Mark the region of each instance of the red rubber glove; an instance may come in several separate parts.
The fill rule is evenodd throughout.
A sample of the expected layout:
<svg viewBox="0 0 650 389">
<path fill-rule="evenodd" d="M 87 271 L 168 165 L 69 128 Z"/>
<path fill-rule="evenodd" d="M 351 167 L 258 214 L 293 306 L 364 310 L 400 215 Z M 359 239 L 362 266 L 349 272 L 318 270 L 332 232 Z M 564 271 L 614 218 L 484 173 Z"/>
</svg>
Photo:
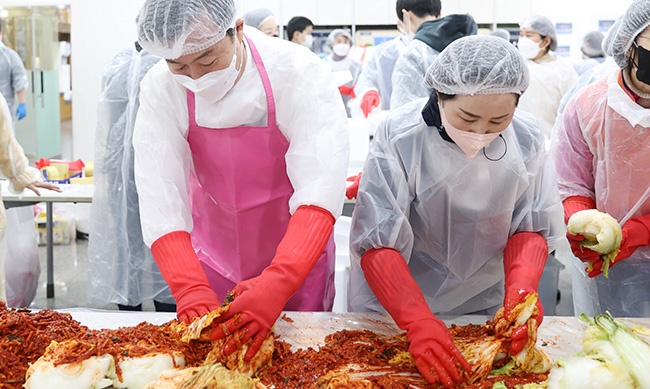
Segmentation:
<svg viewBox="0 0 650 389">
<path fill-rule="evenodd" d="M 211 289 L 206 275 L 191 244 L 190 234 L 185 231 L 175 231 L 162 236 L 152 244 L 151 251 L 163 277 L 169 286 L 176 301 L 178 320 L 188 323 L 194 319 L 220 307 L 219 299 L 215 292 Z"/>
<path fill-rule="evenodd" d="M 352 86 L 343 85 L 338 87 L 341 95 L 346 95 L 352 98 L 356 98 L 356 93 L 355 95 L 354 88 L 356 87 Z"/>
<path fill-rule="evenodd" d="M 372 109 L 379 106 L 380 102 L 380 97 L 378 91 L 374 90 L 369 90 L 371 91 L 366 92 L 363 97 L 361 102 L 360 107 L 365 117 L 367 118 Z"/>
<path fill-rule="evenodd" d="M 356 199 L 358 193 L 360 180 L 361 178 L 362 173 L 357 174 L 357 175 L 349 177 L 346 179 L 346 183 L 351 183 L 346 189 L 346 198 L 349 199 Z"/>
<path fill-rule="evenodd" d="M 518 305 L 524 301 L 529 294 L 537 292 L 540 278 L 541 278 L 548 255 L 548 245 L 543 236 L 533 232 L 521 232 L 513 235 L 509 238 L 504 251 L 505 291 L 504 306 L 506 319 L 515 321 L 508 315 Z M 528 325 L 524 324 L 513 331 L 509 352 L 512 356 L 519 353 L 526 344 L 528 337 Z M 537 300 L 538 313 L 535 319 L 538 327 L 542 323 L 544 312 L 540 299 Z"/>
<path fill-rule="evenodd" d="M 565 225 L 573 214 L 579 211 L 590 209 L 596 209 L 596 205 L 593 199 L 585 196 L 571 196 L 563 201 Z M 570 244 L 573 254 L 582 261 L 590 263 L 599 259 L 601 254 L 587 248 L 583 248 L 581 244 L 584 239 L 583 235 L 574 235 L 567 231 L 566 236 Z"/>
<path fill-rule="evenodd" d="M 284 307 L 286 303 L 299 288 L 320 257 L 332 233 L 335 220 L 330 212 L 317 206 L 300 206 L 291 218 L 285 235 L 278 247 L 272 262 L 259 276 L 240 282 L 233 290 L 235 298 L 227 312 L 216 320 L 217 323 L 225 323 L 217 327 L 211 335 L 212 340 L 222 339 L 238 330 L 238 335 L 231 337 L 224 347 L 224 354 L 229 355 L 238 350 L 238 343 L 243 344 L 252 338 L 251 344 L 244 357 L 244 361 L 249 361 L 255 356 Z"/>
<path fill-rule="evenodd" d="M 419 287 L 413 278 L 403 256 L 393 249 L 383 248 L 366 251 L 361 259 L 361 264 L 366 280 L 381 304 L 388 312 L 400 328 L 407 331 L 407 336 L 410 342 L 409 351 L 415 360 L 415 365 L 426 380 L 432 383 L 441 382 L 444 386 L 449 387 L 462 382 L 461 367 L 466 371 L 470 371 L 471 367 L 462 355 L 454 343 L 449 331 L 444 323 L 432 314 Z"/>
<path fill-rule="evenodd" d="M 645 215 L 628 220 L 622 228 L 622 238 L 620 247 L 620 251 L 617 255 L 614 261 L 610 261 L 610 268 L 624 259 L 628 258 L 635 252 L 638 247 L 650 245 L 650 215 Z M 592 270 L 587 272 L 589 277 L 595 277 L 601 274 L 604 261 L 599 257 L 592 265 Z"/>
</svg>

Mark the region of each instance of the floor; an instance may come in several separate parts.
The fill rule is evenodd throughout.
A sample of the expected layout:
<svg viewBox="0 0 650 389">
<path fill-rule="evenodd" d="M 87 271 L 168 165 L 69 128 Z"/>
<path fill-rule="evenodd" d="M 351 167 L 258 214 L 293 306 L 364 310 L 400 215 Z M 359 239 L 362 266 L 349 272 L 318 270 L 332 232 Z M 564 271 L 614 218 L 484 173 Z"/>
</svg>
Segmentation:
<svg viewBox="0 0 650 389">
<path fill-rule="evenodd" d="M 88 241 L 84 239 L 78 239 L 68 245 L 55 245 L 54 250 L 54 265 L 55 297 L 50 299 L 46 298 L 46 250 L 44 246 L 39 247 L 39 256 L 41 264 L 41 272 L 36 296 L 29 308 L 51 308 L 55 309 L 76 308 L 117 309 L 115 305 L 97 306 L 90 306 L 87 301 L 87 251 Z M 559 271 L 559 289 L 561 297 L 554 313 L 559 316 L 573 316 L 570 269 L 566 268 Z M 72 149 L 71 134 L 71 123 L 62 123 L 62 149 L 64 158 L 70 158 Z M 143 311 L 153 311 L 153 304 L 146 301 L 143 305 Z"/>
</svg>

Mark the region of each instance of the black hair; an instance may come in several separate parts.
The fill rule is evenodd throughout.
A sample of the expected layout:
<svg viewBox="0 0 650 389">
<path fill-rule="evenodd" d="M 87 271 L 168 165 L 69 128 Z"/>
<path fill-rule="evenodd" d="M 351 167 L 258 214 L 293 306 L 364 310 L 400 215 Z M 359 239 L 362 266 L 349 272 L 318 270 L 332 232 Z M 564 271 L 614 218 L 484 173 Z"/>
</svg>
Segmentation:
<svg viewBox="0 0 650 389">
<path fill-rule="evenodd" d="M 441 0 L 397 0 L 396 5 L 396 10 L 397 16 L 400 21 L 403 21 L 403 15 L 402 10 L 410 11 L 414 13 L 417 17 L 421 18 L 427 16 L 439 16 L 441 12 Z"/>
<path fill-rule="evenodd" d="M 441 102 L 453 100 L 458 96 L 456 95 L 451 95 L 436 91 L 437 93 L 438 100 L 442 101 Z M 521 94 L 514 93 L 516 98 L 515 102 L 515 106 L 518 106 Z"/>
<path fill-rule="evenodd" d="M 309 19 L 305 17 L 299 16 L 291 18 L 287 25 L 286 32 L 287 30 L 287 36 L 288 40 L 292 40 L 295 32 L 301 32 L 305 30 L 309 26 L 313 26 L 313 22 Z"/>
</svg>

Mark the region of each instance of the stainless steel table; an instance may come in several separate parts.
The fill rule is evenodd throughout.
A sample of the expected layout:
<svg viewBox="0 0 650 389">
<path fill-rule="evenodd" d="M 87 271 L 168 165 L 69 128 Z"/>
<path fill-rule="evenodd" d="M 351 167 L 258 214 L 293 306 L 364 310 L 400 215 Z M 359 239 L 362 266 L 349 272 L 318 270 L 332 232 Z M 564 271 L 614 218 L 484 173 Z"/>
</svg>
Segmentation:
<svg viewBox="0 0 650 389">
<path fill-rule="evenodd" d="M 59 185 L 61 192 L 57 192 L 39 188 L 40 196 L 27 189 L 18 194 L 12 193 L 8 190 L 8 181 L 2 181 L 2 198 L 6 208 L 31 205 L 42 202 L 46 203 L 46 232 L 47 270 L 47 281 L 46 292 L 47 298 L 53 298 L 55 294 L 54 287 L 53 262 L 54 262 L 53 247 L 53 203 L 91 203 L 94 190 L 94 185 L 71 184 L 65 184 Z"/>
</svg>

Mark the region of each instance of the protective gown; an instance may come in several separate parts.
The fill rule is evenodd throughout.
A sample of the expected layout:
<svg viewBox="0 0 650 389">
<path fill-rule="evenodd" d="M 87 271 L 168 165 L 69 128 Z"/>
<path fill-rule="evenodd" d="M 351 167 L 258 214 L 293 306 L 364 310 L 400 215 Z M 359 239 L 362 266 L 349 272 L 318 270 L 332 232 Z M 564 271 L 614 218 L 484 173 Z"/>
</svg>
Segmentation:
<svg viewBox="0 0 650 389">
<path fill-rule="evenodd" d="M 392 77 L 393 92 L 391 98 L 390 107 L 394 109 L 406 103 L 429 96 L 430 92 L 424 84 L 423 80 L 428 69 L 435 58 L 447 45 L 460 37 L 477 34 L 477 25 L 471 15 L 452 14 L 441 18 L 425 22 L 421 24 L 413 40 L 407 47 L 396 62 Z"/>
<path fill-rule="evenodd" d="M 352 80 L 344 85 L 352 87 L 355 86 L 359 78 L 362 66 L 360 62 L 350 57 L 349 55 L 339 61 L 334 60 L 333 54 L 329 54 L 325 59 L 331 66 L 333 72 L 349 71 L 352 75 Z M 350 108 L 347 106 L 351 99 L 352 98 L 348 95 L 341 94 L 342 100 L 345 106 L 348 117 L 350 117 Z"/>
<path fill-rule="evenodd" d="M 546 137 L 550 140 L 553 127 L 556 120 L 559 105 L 563 96 L 578 79 L 578 75 L 570 64 L 561 59 L 548 55 L 539 62 L 526 61 L 529 66 L 530 76 L 530 84 L 528 88 L 521 96 L 518 107 L 523 110 L 533 114 L 539 122 L 539 125 Z"/>
<path fill-rule="evenodd" d="M 132 141 L 135 122 L 139 107 L 140 82 L 147 72 L 161 59 L 144 51 L 139 52 L 133 47 L 119 53 L 105 69 L 103 77 L 103 89 L 98 108 L 98 124 L 96 136 L 95 165 L 94 177 L 95 189 L 91 211 L 91 225 L 88 249 L 89 267 L 88 300 L 96 304 L 106 304 L 111 303 L 134 306 L 151 299 L 164 303 L 173 304 L 174 300 L 156 265 L 150 250 L 144 243 L 140 220 L 139 198 L 135 183 L 134 168 L 134 152 Z"/>
<path fill-rule="evenodd" d="M 11 112 L 14 107 L 14 100 L 16 92 L 22 90 L 28 86 L 27 74 L 20 56 L 13 50 L 9 48 L 0 41 L 0 92 L 4 97 Z"/>
<path fill-rule="evenodd" d="M 204 128 L 205 133 L 244 126 L 266 126 L 269 113 L 267 97 L 258 66 L 254 62 L 249 41 L 253 43 L 264 65 L 273 94 L 276 122 L 286 150 L 279 157 L 287 163 L 282 175 L 260 177 L 259 182 L 288 180 L 293 189 L 286 204 L 287 214 L 293 214 L 300 205 L 317 205 L 338 218 L 342 211 L 349 150 L 347 120 L 341 98 L 329 66 L 307 49 L 289 42 L 269 37 L 252 28 L 244 27 L 247 58 L 244 71 L 236 85 L 219 101 L 211 104 L 196 93 L 193 116 L 196 125 Z M 269 242 L 269 235 L 279 235 L 257 216 L 266 208 L 255 206 L 255 219 L 244 219 L 240 225 L 220 225 L 220 220 L 206 219 L 197 208 L 193 214 L 188 193 L 190 178 L 198 170 L 188 137 L 190 124 L 187 91 L 175 78 L 162 61 L 151 69 L 142 82 L 141 104 L 133 140 L 136 153 L 135 173 L 139 193 L 144 239 L 148 246 L 161 237 L 175 231 L 192 232 L 195 227 L 218 226 L 221 233 L 203 247 L 192 234 L 194 249 L 202 262 L 233 284 L 257 275 L 269 265 L 278 243 Z M 248 188 L 229 184 L 238 180 L 239 166 L 248 168 L 258 160 L 257 155 L 251 155 L 233 130 L 217 149 L 224 158 L 229 157 L 232 169 L 214 168 L 225 177 L 215 174 L 214 183 L 224 182 L 221 194 L 234 199 L 245 197 Z M 238 249 L 234 253 L 242 258 L 223 257 L 214 247 L 218 242 Z M 275 199 L 278 194 L 258 192 L 258 200 Z M 251 211 L 249 203 L 233 208 L 232 212 Z M 243 225 L 256 232 L 241 236 L 238 231 Z M 209 178 L 208 164 L 203 164 L 201 177 Z M 253 257 L 245 255 L 252 251 L 265 253 Z M 245 178 L 254 181 L 249 172 Z M 220 204 L 212 197 L 215 207 Z"/>
<path fill-rule="evenodd" d="M 510 236 L 521 231 L 537 232 L 546 238 L 551 251 L 564 234 L 562 212 L 553 171 L 543 147 L 543 138 L 533 117 L 518 109 L 510 126 L 481 153 L 471 160 L 440 129 L 440 120 L 437 104 L 427 105 L 433 112 L 426 121 L 421 113 L 427 99 L 420 99 L 392 111 L 377 131 L 364 167 L 351 228 L 351 272 L 349 296 L 349 308 L 353 311 L 385 312 L 366 282 L 360 264 L 360 258 L 368 249 L 386 247 L 399 251 L 407 261 L 413 277 L 419 285 L 432 312 L 447 314 L 465 314 L 494 309 L 503 303 L 504 284 L 503 251 Z"/>
<path fill-rule="evenodd" d="M 365 93 L 372 89 L 377 90 L 380 96 L 380 108 L 383 110 L 389 110 L 391 97 L 393 89 L 391 78 L 398 58 L 407 46 L 404 41 L 402 34 L 400 36 L 389 41 L 381 43 L 375 47 L 373 53 L 365 63 L 358 80 L 355 90 L 357 97 L 355 101 L 357 104 L 361 104 L 361 99 Z"/>
<path fill-rule="evenodd" d="M 598 210 L 612 215 L 622 226 L 629 218 L 650 214 L 650 139 L 648 133 L 650 126 L 650 109 L 643 108 L 630 98 L 620 84 L 621 70 L 617 69 L 604 78 L 584 88 L 570 100 L 557 127 L 554 141 L 555 159 L 560 193 L 562 200 L 576 195 L 594 198 Z M 574 272 L 574 289 L 575 298 L 592 304 L 584 309 L 589 315 L 610 311 L 613 316 L 650 317 L 650 247 L 641 246 L 632 255 L 609 269 L 609 279 L 601 276 L 589 280 L 584 272 Z M 584 269 L 585 265 L 575 258 L 577 267 Z"/>
</svg>

